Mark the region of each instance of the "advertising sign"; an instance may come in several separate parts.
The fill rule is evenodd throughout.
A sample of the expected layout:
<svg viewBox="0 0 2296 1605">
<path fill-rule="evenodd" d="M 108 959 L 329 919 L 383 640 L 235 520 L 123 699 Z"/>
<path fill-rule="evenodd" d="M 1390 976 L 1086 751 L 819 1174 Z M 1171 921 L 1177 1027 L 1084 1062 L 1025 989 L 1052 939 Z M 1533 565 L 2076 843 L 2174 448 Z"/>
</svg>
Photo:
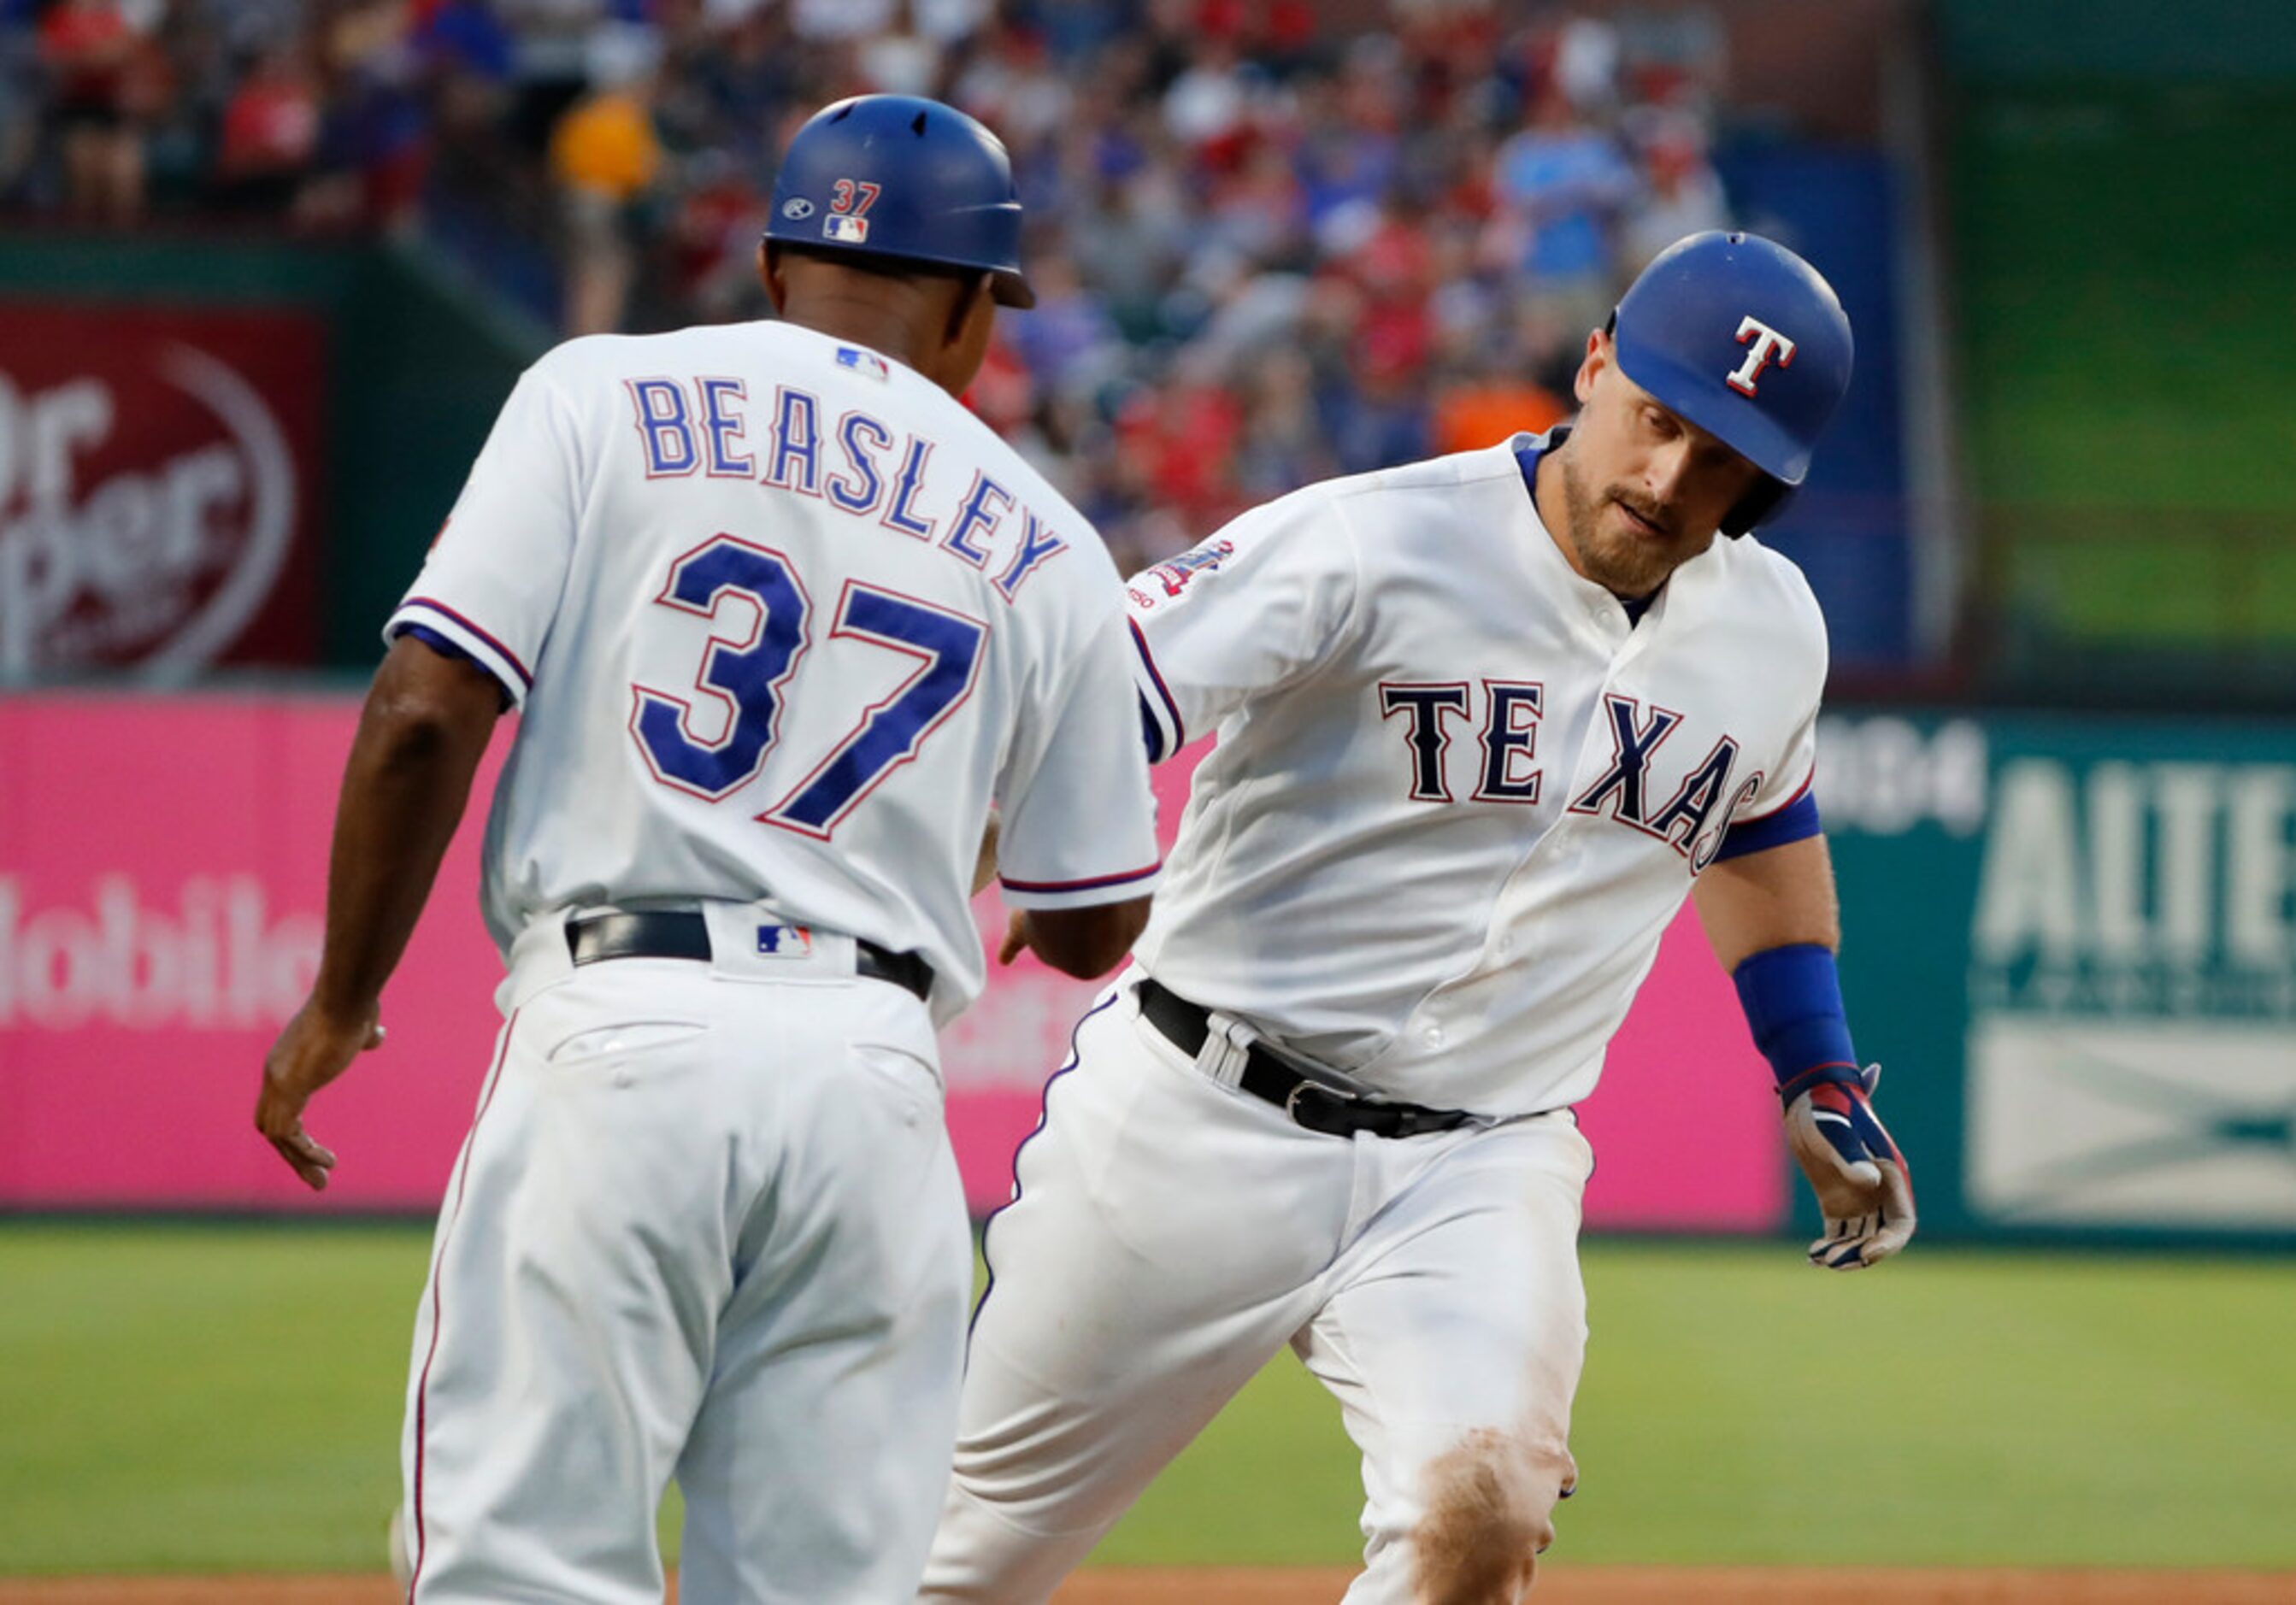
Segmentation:
<svg viewBox="0 0 2296 1605">
<path fill-rule="evenodd" d="M 341 1157 L 327 1193 L 308 1194 L 251 1130 L 251 1109 L 263 1052 L 302 997 L 319 957 L 332 810 L 356 716 L 348 700 L 51 695 L 0 699 L 0 1208 L 433 1209 L 477 1100 L 498 1021 L 491 998 L 501 969 L 476 912 L 479 827 L 510 732 L 500 733 L 429 908 L 383 1000 L 389 1042 L 314 1104 L 310 1129 Z M 1674 931 L 1616 1048 L 1603 1089 L 1581 1111 L 1600 1158 L 1587 1207 L 1595 1226 L 1767 1230 L 1785 1209 L 1777 1123 L 1767 1071 L 1752 1051 L 1729 987 L 1687 917 Z M 971 1204 L 982 1213 L 1006 1197 L 1013 1149 L 1037 1122 L 1043 1083 L 1065 1058 L 1070 1029 L 1095 991 L 1026 959 L 993 975 L 988 993 L 943 1038 L 948 1117 Z M 1158 771 L 1166 828 L 1179 816 L 1190 760 L 1185 756 Z M 975 905 L 984 939 L 993 946 L 1004 916 L 993 893 Z"/>
<path fill-rule="evenodd" d="M 2269 725 L 2064 718 L 1913 719 L 1888 717 L 1828 720 L 1820 782 L 1845 905 L 1844 977 L 1862 1049 L 1897 1059 L 1882 1104 L 1916 1165 L 1925 1225 L 1978 1231 L 2296 1234 L 2296 732 Z"/>
<path fill-rule="evenodd" d="M 166 678 L 217 663 L 308 664 L 316 659 L 319 629 L 312 520 L 323 386 L 322 326 L 315 316 L 293 312 L 187 311 L 45 301 L 0 301 L 0 681 L 88 670 L 132 668 Z"/>
</svg>

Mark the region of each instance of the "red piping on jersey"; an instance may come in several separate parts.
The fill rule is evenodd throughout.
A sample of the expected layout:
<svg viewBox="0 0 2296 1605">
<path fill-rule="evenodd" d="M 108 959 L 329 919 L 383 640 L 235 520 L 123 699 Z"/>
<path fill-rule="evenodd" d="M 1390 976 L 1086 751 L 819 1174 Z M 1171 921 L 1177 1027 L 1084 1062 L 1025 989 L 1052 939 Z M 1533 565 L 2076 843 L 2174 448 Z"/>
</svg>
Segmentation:
<svg viewBox="0 0 2296 1605">
<path fill-rule="evenodd" d="M 452 609 L 429 598 L 411 597 L 402 603 L 402 610 L 408 608 L 423 608 L 434 611 L 469 632 L 502 658 L 518 675 L 526 689 L 531 690 L 534 676 L 520 659 L 491 634 Z"/>
<path fill-rule="evenodd" d="M 1749 815 L 1734 821 L 1734 824 L 1756 823 L 1771 817 L 1795 804 L 1810 790 L 1814 782 L 1816 770 L 1814 763 L 1812 769 L 1792 795 L 1759 815 Z"/>
<path fill-rule="evenodd" d="M 1157 666 L 1143 633 L 1135 620 L 1128 618 L 1127 623 L 1136 649 L 1170 718 L 1174 737 L 1171 751 L 1176 752 L 1188 742 L 1186 732 L 1176 701 Z"/>
<path fill-rule="evenodd" d="M 1144 868 L 1118 874 L 1070 881 L 1039 882 L 1015 880 L 999 876 L 1000 885 L 1006 889 L 1026 893 L 1055 893 L 1092 889 L 1120 885 L 1144 879 L 1156 873 L 1161 867 L 1161 859 Z"/>
<path fill-rule="evenodd" d="M 501 1044 L 473 1121 L 455 1176 L 454 1196 L 441 1236 L 430 1280 L 433 1331 L 417 1386 L 413 1503 L 414 1553 L 407 1591 L 408 1605 L 413 1605 L 427 1546 L 423 1520 L 423 1473 L 428 1380 L 438 1347 L 441 1320 L 443 1266 L 449 1239 L 459 1213 L 478 1128 L 491 1103 L 506 1060 L 519 1011 L 514 1010 L 505 1025 Z"/>
<path fill-rule="evenodd" d="M 968 1345 L 996 1286 L 996 1271 L 988 1249 L 988 1231 L 997 1218 L 1020 1201 L 1022 1189 L 1019 1168 L 1025 1148 L 1049 1127 L 1049 1097 L 1054 1085 L 1078 1068 L 1082 1055 L 1078 1039 L 1085 1025 L 1124 996 L 1121 982 L 1110 989 L 1108 995 L 1086 1011 L 1071 1028 L 1069 1052 L 1060 1068 L 1047 1079 L 1041 1094 L 1038 1121 L 1014 1149 L 1011 1161 L 1011 1183 L 1007 1200 L 990 1212 L 981 1226 L 981 1260 L 987 1276 L 983 1290 L 973 1309 L 967 1329 Z"/>
</svg>

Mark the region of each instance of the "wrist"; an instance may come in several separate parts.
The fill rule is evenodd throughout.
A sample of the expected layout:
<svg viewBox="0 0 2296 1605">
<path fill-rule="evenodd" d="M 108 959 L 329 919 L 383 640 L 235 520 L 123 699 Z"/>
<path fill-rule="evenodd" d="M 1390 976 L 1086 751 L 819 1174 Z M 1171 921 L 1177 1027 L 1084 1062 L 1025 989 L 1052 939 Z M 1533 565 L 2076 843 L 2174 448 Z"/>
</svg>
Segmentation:
<svg viewBox="0 0 2296 1605">
<path fill-rule="evenodd" d="M 1789 1105 L 1805 1093 L 1829 1085 L 1857 1088 L 1862 1093 L 1866 1087 L 1866 1078 L 1857 1066 L 1845 1062 L 1827 1062 L 1778 1081 L 1777 1092 L 1781 1103 Z"/>
<path fill-rule="evenodd" d="M 1732 975 L 1754 1042 L 1772 1068 L 1781 1098 L 1789 1102 L 1815 1085 L 1857 1082 L 1858 1061 L 1848 1026 L 1834 954 L 1825 946 L 1813 943 L 1784 946 L 1759 952 L 1741 962 Z"/>
<path fill-rule="evenodd" d="M 323 970 L 313 984 L 304 1008 L 321 1024 L 333 1030 L 348 1031 L 368 1024 L 379 1014 L 379 996 L 330 975 Z"/>
</svg>

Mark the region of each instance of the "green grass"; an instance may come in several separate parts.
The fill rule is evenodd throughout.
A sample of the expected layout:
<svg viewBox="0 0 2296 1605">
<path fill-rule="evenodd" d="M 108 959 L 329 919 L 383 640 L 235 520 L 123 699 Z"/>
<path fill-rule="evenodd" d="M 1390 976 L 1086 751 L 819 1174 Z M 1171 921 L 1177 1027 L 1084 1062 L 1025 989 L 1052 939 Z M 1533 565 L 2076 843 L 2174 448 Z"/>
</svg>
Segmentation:
<svg viewBox="0 0 2296 1605">
<path fill-rule="evenodd" d="M 1573 1560 L 2292 1566 L 2296 1556 L 2284 1497 L 2296 1454 L 2296 1269 L 2287 1262 L 1923 1251 L 1874 1274 L 1833 1278 L 1808 1271 L 1785 1245 L 1599 1243 L 1587 1251 L 1594 1337 L 1574 1433 L 1583 1492 L 1563 1510 L 1562 1543 Z M 374 1568 L 396 1481 L 395 1447 L 408 1338 L 428 1241 L 421 1230 L 11 1224 L 0 1234 L 0 1571 Z M 1101 1559 L 1130 1562 L 1345 1562 L 1356 1553 L 1357 1465 L 1333 1407 L 1288 1356 L 1279 1360 L 1168 1474 L 1103 1547 Z"/>
<path fill-rule="evenodd" d="M 15 1224 L 0 1232 L 0 1571 L 380 1568 L 385 1522 L 397 1497 L 397 1433 L 415 1306 L 427 1265 L 428 1232 L 414 1229 L 55 1227 Z"/>
</svg>

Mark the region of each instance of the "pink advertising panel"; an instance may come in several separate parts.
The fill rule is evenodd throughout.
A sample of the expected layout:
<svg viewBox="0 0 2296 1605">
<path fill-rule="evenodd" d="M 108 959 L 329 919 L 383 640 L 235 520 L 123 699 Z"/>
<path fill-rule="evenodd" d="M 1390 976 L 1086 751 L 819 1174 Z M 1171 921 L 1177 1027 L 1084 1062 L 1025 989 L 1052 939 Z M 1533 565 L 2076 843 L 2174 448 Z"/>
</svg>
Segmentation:
<svg viewBox="0 0 2296 1605">
<path fill-rule="evenodd" d="M 501 969 L 476 913 L 478 805 L 451 849 L 436 896 L 384 1000 L 388 1044 L 316 1101 L 309 1126 L 342 1159 L 326 1195 L 308 1194 L 252 1131 L 250 1117 L 262 1052 L 301 996 L 318 954 L 332 808 L 356 713 L 343 698 L 117 697 L 53 694 L 0 700 L 0 1208 L 208 1208 L 329 1212 L 434 1208 L 472 1110 L 498 1022 L 490 995 Z M 1767 1230 L 1783 1218 L 1785 1179 L 1767 1071 L 1749 1044 L 1730 990 L 1687 915 L 1675 927 L 1611 1055 L 1603 1087 L 1580 1111 L 1601 1160 L 1587 1199 L 1591 1226 L 1673 1230 Z M 1070 1027 L 1094 990 L 1026 960 L 995 975 L 987 995 L 943 1036 L 950 1127 L 976 1212 L 1004 1199 L 1013 1149 L 1037 1122 L 1042 1083 L 1065 1056 Z M 1168 829 L 1185 793 L 1185 757 L 1158 772 Z M 993 894 L 976 909 L 986 940 L 1003 926 Z M 507 742 L 498 737 L 480 797 Z"/>
</svg>

